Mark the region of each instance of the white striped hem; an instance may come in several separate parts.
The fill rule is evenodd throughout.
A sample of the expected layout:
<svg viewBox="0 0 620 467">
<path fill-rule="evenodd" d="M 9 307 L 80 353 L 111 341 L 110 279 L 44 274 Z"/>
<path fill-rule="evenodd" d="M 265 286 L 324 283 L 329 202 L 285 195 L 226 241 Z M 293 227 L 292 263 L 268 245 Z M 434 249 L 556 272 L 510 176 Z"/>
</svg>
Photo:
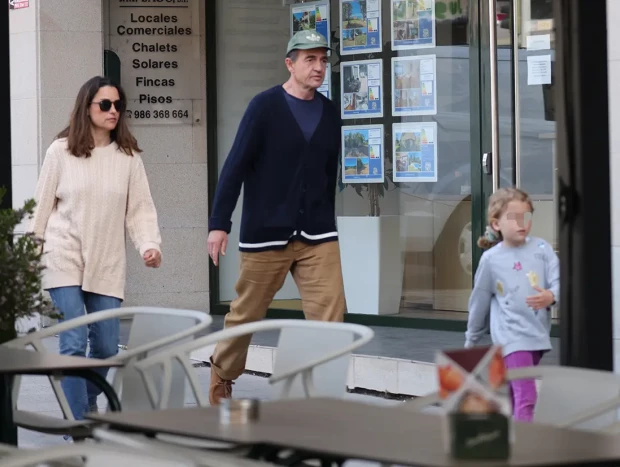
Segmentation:
<svg viewBox="0 0 620 467">
<path fill-rule="evenodd" d="M 321 234 L 315 235 L 311 235 L 306 233 L 302 231 L 301 234 L 304 237 L 310 240 L 319 240 L 332 237 L 338 236 L 338 232 L 332 232 Z"/>
<path fill-rule="evenodd" d="M 291 238 L 298 234 L 296 230 L 288 240 L 282 241 L 274 241 L 258 243 L 244 243 L 240 242 L 239 245 L 240 248 L 245 248 L 256 249 L 269 247 L 274 246 L 283 246 L 288 244 Z M 338 233 L 337 231 L 325 233 L 324 234 L 312 235 L 308 234 L 303 231 L 301 231 L 300 235 L 310 240 L 321 240 L 333 237 L 337 237 Z"/>
</svg>

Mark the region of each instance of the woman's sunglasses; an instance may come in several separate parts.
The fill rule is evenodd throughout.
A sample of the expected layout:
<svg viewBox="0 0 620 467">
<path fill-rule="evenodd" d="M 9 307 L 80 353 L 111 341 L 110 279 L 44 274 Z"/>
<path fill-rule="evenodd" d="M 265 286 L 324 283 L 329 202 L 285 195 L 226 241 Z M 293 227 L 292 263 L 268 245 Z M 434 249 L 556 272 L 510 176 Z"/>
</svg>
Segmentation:
<svg viewBox="0 0 620 467">
<path fill-rule="evenodd" d="M 115 107 L 116 111 L 121 112 L 123 111 L 124 105 L 123 101 L 122 100 L 118 100 L 112 101 L 108 99 L 104 99 L 98 102 L 92 102 L 92 104 L 98 104 L 100 110 L 104 112 L 108 112 L 111 108 L 113 106 Z"/>
</svg>

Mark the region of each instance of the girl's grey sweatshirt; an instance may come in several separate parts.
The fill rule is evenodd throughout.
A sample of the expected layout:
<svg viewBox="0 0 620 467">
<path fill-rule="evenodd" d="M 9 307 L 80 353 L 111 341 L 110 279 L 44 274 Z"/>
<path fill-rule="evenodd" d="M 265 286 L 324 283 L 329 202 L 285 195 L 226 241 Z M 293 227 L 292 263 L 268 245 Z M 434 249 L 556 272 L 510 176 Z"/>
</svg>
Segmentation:
<svg viewBox="0 0 620 467">
<path fill-rule="evenodd" d="M 487 328 L 487 317 L 490 313 L 491 338 L 494 344 L 502 346 L 504 356 L 517 351 L 551 350 L 550 332 L 551 322 L 550 309 L 534 310 L 525 303 L 527 297 L 538 293 L 533 286 L 551 290 L 558 305 L 559 299 L 559 259 L 547 241 L 529 236 L 521 247 L 509 247 L 501 243 L 491 248 L 483 254 L 475 275 L 474 286 L 469 302 L 469 314 L 465 347 L 472 347 L 480 340 Z"/>
</svg>

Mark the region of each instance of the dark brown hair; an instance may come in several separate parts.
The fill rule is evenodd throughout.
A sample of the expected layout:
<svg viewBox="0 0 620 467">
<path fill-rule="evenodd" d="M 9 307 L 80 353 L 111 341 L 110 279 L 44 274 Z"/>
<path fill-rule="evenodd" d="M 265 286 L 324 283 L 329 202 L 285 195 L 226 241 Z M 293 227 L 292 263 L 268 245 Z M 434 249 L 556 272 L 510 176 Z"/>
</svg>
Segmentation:
<svg viewBox="0 0 620 467">
<path fill-rule="evenodd" d="M 84 83 L 78 93 L 68 126 L 57 135 L 55 139 L 67 138 L 67 146 L 70 153 L 77 157 L 90 157 L 94 144 L 91 130 L 92 124 L 88 112 L 93 99 L 100 88 L 108 86 L 116 88 L 122 102 L 126 104 L 126 96 L 122 88 L 116 83 L 107 77 L 96 76 Z M 116 143 L 123 152 L 130 156 L 135 152 L 142 152 L 127 125 L 125 112 L 119 112 L 119 118 L 115 129 L 110 132 L 111 140 Z"/>
<path fill-rule="evenodd" d="M 502 236 L 501 232 L 497 231 L 492 228 L 493 221 L 498 221 L 501 216 L 505 213 L 509 203 L 515 201 L 528 203 L 533 214 L 534 210 L 533 204 L 528 194 L 520 189 L 514 188 L 503 188 L 498 190 L 491 196 L 489 200 L 487 216 L 488 218 L 488 225 L 485 234 L 479 238 L 477 243 L 480 248 L 485 249 L 489 249 L 502 241 Z"/>
</svg>

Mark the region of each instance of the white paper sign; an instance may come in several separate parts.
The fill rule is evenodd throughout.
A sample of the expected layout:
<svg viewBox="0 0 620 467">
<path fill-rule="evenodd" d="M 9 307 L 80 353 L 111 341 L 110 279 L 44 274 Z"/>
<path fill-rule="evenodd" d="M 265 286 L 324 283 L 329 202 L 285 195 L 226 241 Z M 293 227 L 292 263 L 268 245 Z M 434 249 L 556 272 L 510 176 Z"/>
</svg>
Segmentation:
<svg viewBox="0 0 620 467">
<path fill-rule="evenodd" d="M 201 87 L 200 82 L 200 51 L 201 37 L 199 29 L 200 15 L 200 1 L 177 1 L 174 6 L 163 5 L 159 2 L 130 2 L 115 0 L 109 2 L 110 49 L 118 55 L 122 71 L 121 81 L 127 96 L 126 116 L 130 125 L 164 125 L 191 124 L 200 118 Z"/>
<path fill-rule="evenodd" d="M 538 56 L 527 56 L 528 72 L 528 85 L 536 85 L 551 84 L 551 55 L 542 55 Z"/>
<path fill-rule="evenodd" d="M 527 36 L 527 50 L 533 51 L 538 50 L 551 50 L 551 34 L 545 34 L 543 35 L 539 35 Z"/>
</svg>

